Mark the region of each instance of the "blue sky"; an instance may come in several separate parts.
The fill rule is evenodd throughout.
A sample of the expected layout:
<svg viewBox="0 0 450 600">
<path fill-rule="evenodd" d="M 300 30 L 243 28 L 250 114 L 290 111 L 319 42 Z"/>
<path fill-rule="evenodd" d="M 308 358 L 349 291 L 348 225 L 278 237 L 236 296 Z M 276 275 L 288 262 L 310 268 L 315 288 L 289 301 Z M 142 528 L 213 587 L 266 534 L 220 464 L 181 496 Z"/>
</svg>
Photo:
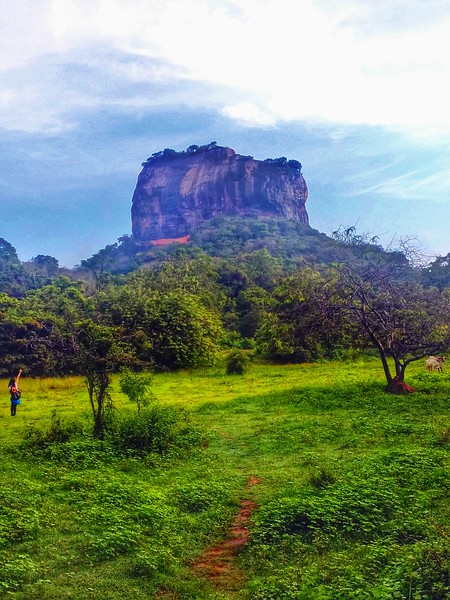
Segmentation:
<svg viewBox="0 0 450 600">
<path fill-rule="evenodd" d="M 42 253 L 57 257 L 62 266 L 73 266 L 124 234 L 131 234 L 131 200 L 141 163 L 151 154 L 166 147 L 182 150 L 191 145 L 214 141 L 259 159 L 282 156 L 299 160 L 310 191 L 308 206 L 311 226 L 328 234 L 342 225 L 356 225 L 359 231 L 379 235 L 385 245 L 393 238 L 417 237 L 429 256 L 449 253 L 450 199 L 450 1 L 442 0 L 181 0 L 4 0 L 0 1 L 0 236 L 13 243 L 23 261 Z"/>
</svg>

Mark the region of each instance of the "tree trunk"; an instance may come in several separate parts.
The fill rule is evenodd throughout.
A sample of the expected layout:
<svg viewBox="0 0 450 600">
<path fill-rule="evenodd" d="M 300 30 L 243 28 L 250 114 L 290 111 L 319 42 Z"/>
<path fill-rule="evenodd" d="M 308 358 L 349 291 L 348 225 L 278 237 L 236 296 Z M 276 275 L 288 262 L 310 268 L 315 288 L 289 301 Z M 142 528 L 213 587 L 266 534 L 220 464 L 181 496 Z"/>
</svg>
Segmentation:
<svg viewBox="0 0 450 600">
<path fill-rule="evenodd" d="M 392 383 L 393 379 L 392 375 L 391 375 L 385 351 L 382 345 L 374 338 L 375 343 L 378 350 L 384 371 L 388 386 Z"/>
<path fill-rule="evenodd" d="M 95 414 L 94 425 L 94 436 L 102 440 L 104 436 L 104 417 L 103 413 L 104 397 L 104 392 L 101 390 L 99 390 L 97 400 L 97 405 Z"/>
<path fill-rule="evenodd" d="M 388 385 L 385 390 L 390 393 L 399 395 L 403 394 L 412 393 L 417 390 L 411 386 L 410 386 L 403 381 L 396 375 Z"/>
</svg>

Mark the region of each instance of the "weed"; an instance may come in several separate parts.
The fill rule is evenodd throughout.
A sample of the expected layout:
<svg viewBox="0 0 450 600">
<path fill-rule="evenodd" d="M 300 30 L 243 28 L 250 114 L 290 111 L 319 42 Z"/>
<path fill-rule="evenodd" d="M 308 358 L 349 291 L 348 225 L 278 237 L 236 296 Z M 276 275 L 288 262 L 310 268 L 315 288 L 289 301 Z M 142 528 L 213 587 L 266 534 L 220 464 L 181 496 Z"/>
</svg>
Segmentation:
<svg viewBox="0 0 450 600">
<path fill-rule="evenodd" d="M 231 499 L 229 486 L 221 482 L 213 482 L 209 480 L 207 481 L 188 484 L 177 490 L 176 498 L 180 507 L 187 512 L 195 513 L 203 511 L 215 505 L 222 504 L 231 504 Z"/>
<path fill-rule="evenodd" d="M 132 575 L 136 577 L 152 577 L 159 571 L 170 569 L 171 566 L 179 562 L 173 554 L 170 548 L 163 544 L 153 543 L 151 546 L 138 552 L 134 560 L 134 565 L 132 571 Z"/>
<path fill-rule="evenodd" d="M 320 488 L 325 488 L 335 483 L 335 476 L 328 470 L 322 467 L 317 473 L 313 473 L 310 477 L 309 482 L 313 487 Z"/>
</svg>

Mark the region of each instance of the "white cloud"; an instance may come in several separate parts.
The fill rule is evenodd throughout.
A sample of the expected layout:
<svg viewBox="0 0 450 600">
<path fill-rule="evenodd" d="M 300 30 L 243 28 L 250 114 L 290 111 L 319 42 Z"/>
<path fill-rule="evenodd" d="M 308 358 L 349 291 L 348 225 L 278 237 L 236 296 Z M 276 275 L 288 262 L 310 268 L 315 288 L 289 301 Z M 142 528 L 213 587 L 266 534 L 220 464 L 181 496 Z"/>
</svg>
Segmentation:
<svg viewBox="0 0 450 600">
<path fill-rule="evenodd" d="M 251 127 L 273 127 L 276 122 L 275 118 L 271 115 L 262 111 L 260 108 L 253 104 L 248 102 L 246 102 L 239 104 L 222 107 L 221 113 L 225 116 L 239 123 L 239 124 Z"/>
<path fill-rule="evenodd" d="M 374 4 L 368 0 L 240 0 L 132 0 L 18 0 L 8 7 L 3 3 L 0 49 L 2 53 L 3 93 L 15 101 L 3 103 L 0 124 L 9 128 L 23 125 L 23 129 L 34 130 L 63 127 L 65 118 L 71 127 L 71 113 L 81 104 L 97 106 L 104 102 L 133 105 L 136 91 L 132 85 L 126 92 L 122 87 L 128 82 L 145 85 L 161 82 L 176 85 L 181 79 L 195 87 L 199 84 L 216 85 L 223 96 L 215 99 L 217 110 L 242 124 L 268 126 L 277 122 L 305 119 L 347 123 L 363 123 L 405 127 L 450 129 L 449 93 L 450 65 L 450 11 L 444 11 L 446 2 L 431 0 L 426 11 L 423 2 L 399 0 Z M 95 71 L 97 84 L 86 89 L 81 72 L 76 82 L 64 67 L 69 61 Z M 58 77 L 42 76 L 43 64 L 59 61 Z M 21 69 L 25 81 L 11 80 L 11 69 Z M 99 61 L 95 51 L 100 46 L 112 64 Z M 169 102 L 176 103 L 181 99 L 175 93 Z M 204 106 L 211 106 L 211 98 L 203 98 Z M 125 62 L 126 57 L 137 57 L 141 60 Z"/>
</svg>

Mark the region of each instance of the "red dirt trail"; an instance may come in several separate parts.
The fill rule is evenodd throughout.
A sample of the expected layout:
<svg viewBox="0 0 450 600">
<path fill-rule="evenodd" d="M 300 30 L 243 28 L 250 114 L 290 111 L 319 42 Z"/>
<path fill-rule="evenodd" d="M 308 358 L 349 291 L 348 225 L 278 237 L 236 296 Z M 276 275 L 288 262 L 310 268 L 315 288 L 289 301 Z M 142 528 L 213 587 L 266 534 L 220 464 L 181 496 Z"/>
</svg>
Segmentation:
<svg viewBox="0 0 450 600">
<path fill-rule="evenodd" d="M 240 509 L 233 521 L 229 538 L 220 544 L 205 551 L 192 566 L 192 569 L 197 576 L 202 577 L 208 580 L 216 586 L 225 589 L 233 589 L 241 585 L 243 581 L 243 577 L 235 562 L 235 558 L 238 553 L 242 551 L 249 538 L 249 526 L 251 516 L 257 504 L 253 500 L 243 499 L 240 503 Z M 261 481 L 256 477 L 253 476 L 248 479 L 246 486 L 247 490 L 253 486 L 258 485 Z"/>
</svg>

